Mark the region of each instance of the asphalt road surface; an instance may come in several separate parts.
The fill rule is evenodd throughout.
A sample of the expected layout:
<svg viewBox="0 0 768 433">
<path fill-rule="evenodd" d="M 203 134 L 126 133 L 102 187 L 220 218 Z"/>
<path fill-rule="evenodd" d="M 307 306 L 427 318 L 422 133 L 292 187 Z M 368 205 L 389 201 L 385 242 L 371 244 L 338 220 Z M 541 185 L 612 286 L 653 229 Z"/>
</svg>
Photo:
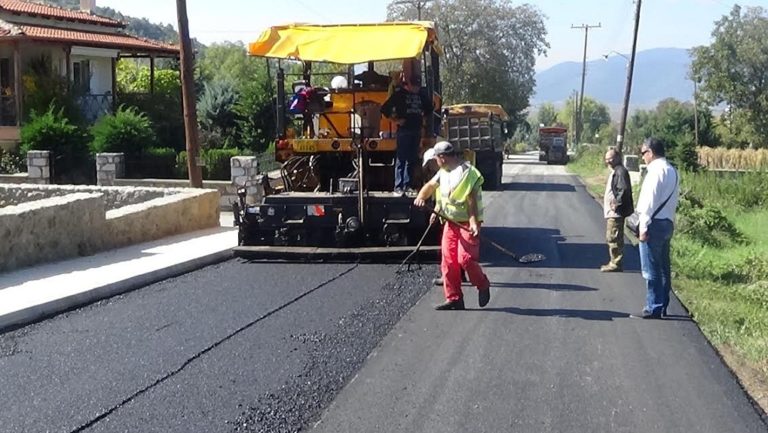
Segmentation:
<svg viewBox="0 0 768 433">
<path fill-rule="evenodd" d="M 488 307 L 477 310 L 474 289 L 465 286 L 469 312 L 433 312 L 430 305 L 441 300 L 439 292 L 434 289 L 417 304 L 384 340 L 369 361 L 323 415 L 311 432 L 419 432 L 426 433 L 475 432 L 660 432 L 766 432 L 766 425 L 739 385 L 677 301 L 670 308 L 673 319 L 657 321 L 628 318 L 643 307 L 644 289 L 636 247 L 628 249 L 624 274 L 602 274 L 596 269 L 608 259 L 601 208 L 574 176 L 567 175 L 561 166 L 545 166 L 528 156 L 506 162 L 504 192 L 485 194 L 486 223 L 482 233 L 519 254 L 538 252 L 548 256 L 546 261 L 523 267 L 487 245 L 482 252 L 492 284 L 492 299 Z"/>
<path fill-rule="evenodd" d="M 546 255 L 544 262 L 523 266 L 487 244 L 482 248 L 483 260 L 493 285 L 491 303 L 484 309 L 477 309 L 474 288 L 466 287 L 468 312 L 436 312 L 431 306 L 441 301 L 441 289 L 429 285 L 438 272 L 435 265 L 397 277 L 387 265 L 247 263 L 233 260 L 154 285 L 11 332 L 0 335 L 0 432 L 290 432 L 309 429 L 319 432 L 766 432 L 766 425 L 730 373 L 677 302 L 670 307 L 671 320 L 647 321 L 628 317 L 641 309 L 644 291 L 636 248 L 627 249 L 626 273 L 604 275 L 596 269 L 607 260 L 601 208 L 562 167 L 542 165 L 528 156 L 505 163 L 505 191 L 486 193 L 486 236 L 520 254 L 534 252 Z"/>
</svg>

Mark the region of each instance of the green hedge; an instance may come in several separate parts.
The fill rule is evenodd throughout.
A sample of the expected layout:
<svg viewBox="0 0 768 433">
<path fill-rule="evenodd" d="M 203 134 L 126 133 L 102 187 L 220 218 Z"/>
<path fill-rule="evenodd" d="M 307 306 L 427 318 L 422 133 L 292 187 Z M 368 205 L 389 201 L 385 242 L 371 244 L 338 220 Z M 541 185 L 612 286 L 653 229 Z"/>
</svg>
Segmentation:
<svg viewBox="0 0 768 433">
<path fill-rule="evenodd" d="M 31 112 L 29 121 L 21 129 L 21 137 L 20 154 L 25 155 L 28 151 L 37 150 L 46 150 L 52 152 L 53 164 L 53 183 L 79 184 L 95 182 L 95 163 L 88 150 L 88 144 L 89 138 L 86 131 L 71 122 L 64 114 L 64 109 L 56 109 L 52 104 L 45 113 Z"/>
<path fill-rule="evenodd" d="M 103 116 L 91 129 L 93 140 L 90 146 L 92 154 L 111 152 L 120 152 L 125 154 L 126 158 L 136 158 L 142 156 L 147 149 L 153 148 L 157 140 L 150 121 L 144 113 L 140 113 L 136 108 L 121 106 L 114 115 Z"/>
<path fill-rule="evenodd" d="M 230 180 L 231 176 L 231 157 L 252 155 L 252 151 L 237 149 L 205 149 L 201 151 L 201 158 L 204 162 L 203 173 L 203 178 L 209 180 Z M 187 161 L 187 152 L 180 152 L 176 160 L 176 173 L 179 178 L 188 178 Z"/>
</svg>

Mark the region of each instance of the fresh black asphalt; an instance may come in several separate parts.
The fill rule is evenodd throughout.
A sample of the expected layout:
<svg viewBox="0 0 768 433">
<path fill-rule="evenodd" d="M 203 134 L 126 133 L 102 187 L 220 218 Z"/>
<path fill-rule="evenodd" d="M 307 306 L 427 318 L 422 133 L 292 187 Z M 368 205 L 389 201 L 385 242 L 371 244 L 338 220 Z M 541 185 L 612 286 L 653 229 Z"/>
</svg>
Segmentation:
<svg viewBox="0 0 768 433">
<path fill-rule="evenodd" d="M 430 307 L 441 299 L 440 289 L 429 285 L 438 272 L 435 265 L 397 277 L 392 265 L 251 263 L 231 260 L 0 335 L 0 432 L 290 432 L 308 429 L 319 432 L 765 432 L 766 425 L 741 388 L 679 304 L 672 305 L 673 320 L 647 321 L 627 317 L 641 308 L 644 291 L 636 249 L 629 248 L 625 274 L 602 274 L 595 269 L 607 259 L 600 208 L 575 178 L 527 159 L 506 165 L 505 190 L 486 194 L 486 235 L 519 254 L 542 253 L 548 260 L 525 266 L 485 244 L 483 258 L 493 284 L 491 305 L 477 310 L 474 289 L 466 287 L 468 312 L 436 312 Z"/>
</svg>

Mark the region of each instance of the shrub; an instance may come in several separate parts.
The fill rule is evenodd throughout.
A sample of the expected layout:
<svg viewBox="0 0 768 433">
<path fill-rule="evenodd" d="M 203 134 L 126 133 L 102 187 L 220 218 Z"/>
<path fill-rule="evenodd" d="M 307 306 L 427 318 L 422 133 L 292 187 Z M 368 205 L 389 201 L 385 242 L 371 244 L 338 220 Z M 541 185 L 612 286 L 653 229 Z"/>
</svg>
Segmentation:
<svg viewBox="0 0 768 433">
<path fill-rule="evenodd" d="M 20 150 L 23 155 L 32 150 L 47 150 L 52 152 L 54 161 L 53 166 L 54 183 L 88 183 L 95 179 L 95 166 L 88 152 L 88 138 L 86 132 L 78 126 L 71 123 L 69 119 L 65 117 L 63 109 L 56 109 L 52 103 L 44 114 L 30 113 L 30 120 L 21 128 L 21 143 Z"/>
<path fill-rule="evenodd" d="M 181 94 L 178 90 L 174 92 L 150 94 L 123 94 L 118 97 L 121 105 L 135 108 L 140 112 L 145 113 L 153 127 L 157 141 L 160 146 L 173 148 L 177 151 L 183 151 L 185 147 L 185 134 L 181 98 Z"/>
<path fill-rule="evenodd" d="M 126 161 L 126 175 L 131 178 L 151 178 L 168 179 L 176 177 L 175 167 L 176 165 L 177 152 L 171 148 L 149 148 L 137 159 Z"/>
<path fill-rule="evenodd" d="M 127 159 L 138 158 L 144 153 L 146 149 L 152 148 L 155 143 L 156 139 L 151 123 L 145 114 L 139 113 L 136 108 L 121 106 L 114 115 L 108 115 L 101 118 L 91 129 L 93 140 L 91 144 L 91 152 L 95 154 L 106 152 L 121 152 L 125 154 Z"/>
<path fill-rule="evenodd" d="M 28 71 L 23 75 L 22 79 L 24 90 L 24 95 L 22 119 L 28 122 L 32 117 L 34 113 L 42 113 L 52 107 L 63 112 L 63 117 L 67 118 L 71 124 L 83 125 L 84 119 L 80 106 L 77 100 L 77 96 L 66 79 L 54 71 L 51 56 L 43 55 L 30 60 L 27 66 Z"/>
<path fill-rule="evenodd" d="M 0 148 L 0 174 L 13 174 L 20 173 L 26 170 L 26 161 L 24 156 L 15 152 L 9 152 Z"/>
<path fill-rule="evenodd" d="M 688 191 L 680 197 L 678 230 L 700 244 L 716 247 L 722 247 L 727 245 L 742 244 L 746 242 L 746 238 L 725 215 L 720 208 L 708 203 L 704 203 Z"/>
<path fill-rule="evenodd" d="M 210 144 L 223 148 L 234 147 L 236 142 L 236 127 L 239 116 L 236 110 L 239 96 L 235 89 L 233 84 L 225 81 L 216 81 L 206 84 L 197 106 L 199 124 L 205 132 L 219 134 L 222 139 L 215 141 L 205 140 L 204 145 Z"/>
<path fill-rule="evenodd" d="M 241 95 L 236 108 L 238 115 L 238 131 L 239 147 L 250 149 L 257 153 L 266 151 L 276 136 L 276 106 L 272 96 L 271 83 L 267 82 L 263 83 L 252 82 L 245 85 L 241 90 Z"/>
<path fill-rule="evenodd" d="M 201 158 L 205 164 L 202 171 L 204 179 L 211 180 L 229 180 L 231 177 L 231 157 L 252 155 L 252 151 L 239 149 L 203 149 L 201 152 Z M 188 177 L 187 160 L 187 152 L 182 152 L 177 155 L 176 162 L 176 175 L 180 178 L 184 178 Z"/>
<path fill-rule="evenodd" d="M 231 176 L 231 158 L 237 156 L 243 156 L 245 153 L 238 149 L 208 149 L 203 154 L 203 159 L 205 163 L 205 178 L 213 180 L 228 180 Z"/>
</svg>

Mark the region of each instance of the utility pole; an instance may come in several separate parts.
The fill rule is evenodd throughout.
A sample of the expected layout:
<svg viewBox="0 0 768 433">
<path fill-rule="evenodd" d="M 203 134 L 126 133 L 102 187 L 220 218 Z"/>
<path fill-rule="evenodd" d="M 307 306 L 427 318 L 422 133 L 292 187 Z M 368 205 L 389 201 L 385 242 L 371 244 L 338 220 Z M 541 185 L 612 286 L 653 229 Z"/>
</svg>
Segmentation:
<svg viewBox="0 0 768 433">
<path fill-rule="evenodd" d="M 699 145 L 699 140 L 698 109 L 698 105 L 697 98 L 698 92 L 697 88 L 698 88 L 697 80 L 694 76 L 693 80 L 694 88 L 694 126 L 695 140 L 695 144 L 698 149 Z"/>
<path fill-rule="evenodd" d="M 199 164 L 199 146 L 196 107 L 196 94 L 194 86 L 193 65 L 193 54 L 191 41 L 189 35 L 189 29 L 186 0 L 176 0 L 180 39 L 181 77 L 184 123 L 186 139 L 187 161 L 190 185 L 194 188 L 202 188 L 202 177 L 201 168 Z"/>
<path fill-rule="evenodd" d="M 577 143 L 577 139 L 576 135 L 578 118 L 578 110 L 579 106 L 578 101 L 579 97 L 579 93 L 575 88 L 572 92 L 573 106 L 572 118 L 570 119 L 571 123 L 571 132 L 572 136 L 571 141 L 571 146 L 574 147 Z"/>
<path fill-rule="evenodd" d="M 627 70 L 627 76 L 624 99 L 618 134 L 617 133 L 616 148 L 620 154 L 623 154 L 623 149 L 628 111 L 629 106 L 634 66 L 636 55 L 637 42 L 640 18 L 641 6 L 641 0 L 636 0 L 636 5 L 633 40 L 632 49 Z"/>
<path fill-rule="evenodd" d="M 590 25 L 584 24 L 580 26 L 571 26 L 572 29 L 582 29 L 585 31 L 584 46 L 583 61 L 581 85 L 581 90 L 579 100 L 575 138 L 576 144 L 580 144 L 580 140 L 583 127 L 583 103 L 586 72 L 586 61 L 588 41 L 588 36 L 590 28 L 600 28 L 602 23 L 598 23 L 598 25 Z"/>
</svg>

